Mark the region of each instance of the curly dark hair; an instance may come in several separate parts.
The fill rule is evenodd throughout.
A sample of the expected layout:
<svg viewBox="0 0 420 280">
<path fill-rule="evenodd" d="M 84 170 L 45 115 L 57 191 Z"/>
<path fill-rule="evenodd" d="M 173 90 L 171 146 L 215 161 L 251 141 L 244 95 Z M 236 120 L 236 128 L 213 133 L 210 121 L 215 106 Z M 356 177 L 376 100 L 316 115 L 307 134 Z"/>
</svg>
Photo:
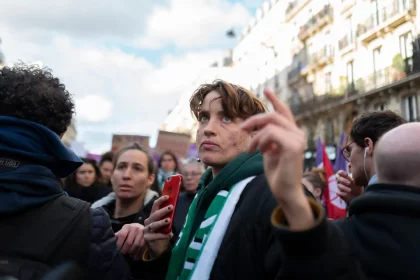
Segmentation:
<svg viewBox="0 0 420 280">
<path fill-rule="evenodd" d="M 63 84 L 56 78 L 52 74 L 50 69 L 46 68 L 40 68 L 37 66 L 29 66 L 19 62 L 12 67 L 5 67 L 0 70 L 0 115 L 5 116 L 9 116 L 35 122 L 48 128 L 59 135 L 63 134 L 67 129 L 71 122 L 75 107 L 72 97 Z"/>
</svg>

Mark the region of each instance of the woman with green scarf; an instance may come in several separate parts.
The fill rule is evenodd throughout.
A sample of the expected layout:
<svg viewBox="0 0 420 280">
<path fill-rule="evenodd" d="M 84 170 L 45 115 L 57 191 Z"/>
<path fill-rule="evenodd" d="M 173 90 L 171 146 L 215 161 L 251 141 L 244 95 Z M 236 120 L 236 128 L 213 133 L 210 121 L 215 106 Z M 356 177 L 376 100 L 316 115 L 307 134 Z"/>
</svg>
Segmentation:
<svg viewBox="0 0 420 280">
<path fill-rule="evenodd" d="M 248 117 L 267 111 L 262 102 L 246 89 L 217 79 L 213 84 L 204 84 L 196 90 L 190 100 L 191 111 L 198 120 L 197 141 L 198 153 L 202 162 L 211 167 L 202 176 L 198 186 L 198 192 L 190 208 L 183 228 L 178 239 L 171 243 L 172 233 L 166 235 L 157 232 L 170 222 L 166 215 L 175 209 L 171 206 L 161 209 L 159 208 L 168 198 L 163 197 L 155 201 L 151 216 L 145 221 L 144 238 L 148 248 L 142 260 L 149 263 L 151 279 L 275 279 L 281 268 L 282 249 L 275 237 L 275 233 L 270 221 L 270 215 L 277 205 L 264 175 L 263 158 L 258 151 L 251 154 L 247 153 L 253 135 L 258 132 L 258 127 L 251 131 L 242 130 L 241 125 Z"/>
</svg>

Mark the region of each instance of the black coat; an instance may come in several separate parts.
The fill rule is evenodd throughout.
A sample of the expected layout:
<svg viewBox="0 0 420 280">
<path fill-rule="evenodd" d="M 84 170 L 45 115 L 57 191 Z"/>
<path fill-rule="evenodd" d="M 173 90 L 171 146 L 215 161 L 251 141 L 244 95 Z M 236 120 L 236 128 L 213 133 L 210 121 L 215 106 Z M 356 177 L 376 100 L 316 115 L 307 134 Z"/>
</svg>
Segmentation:
<svg viewBox="0 0 420 280">
<path fill-rule="evenodd" d="M 288 275 L 300 275 L 304 278 L 310 276 L 304 271 L 311 271 L 310 275 L 316 279 L 369 279 L 420 279 L 420 240 L 419 236 L 420 228 L 420 188 L 397 185 L 374 184 L 367 187 L 364 195 L 352 201 L 349 208 L 349 217 L 344 220 L 327 222 L 325 219 L 314 228 L 302 233 L 289 232 L 285 228 L 277 230 L 279 238 L 285 246 L 285 250 L 288 261 Z M 305 263 L 301 259 L 311 260 Z"/>
<path fill-rule="evenodd" d="M 185 222 L 187 213 L 194 198 L 196 194 L 194 193 L 182 192 L 179 196 L 177 203 L 175 212 L 174 217 L 173 225 L 172 229 L 175 237 L 177 237 L 179 234 Z"/>
<path fill-rule="evenodd" d="M 128 265 L 124 258 L 117 247 L 114 233 L 111 227 L 111 222 L 107 214 L 103 209 L 98 208 L 96 209 L 91 209 L 92 230 L 90 251 L 87 264 L 88 277 L 85 279 L 107 279 L 111 280 L 116 279 L 131 279 Z"/>
<path fill-rule="evenodd" d="M 282 249 L 280 244 L 276 237 L 276 230 L 271 226 L 270 215 L 277 205 L 277 203 L 270 190 L 265 177 L 262 173 L 249 183 L 242 193 L 227 229 L 219 250 L 211 274 L 211 279 L 217 280 L 228 279 L 259 279 L 275 279 L 282 266 Z M 170 249 L 159 258 L 153 261 L 147 262 L 149 273 L 155 277 L 149 279 L 164 279 L 166 274 L 168 264 L 171 254 Z M 150 273 L 153 269 L 155 273 Z"/>
<path fill-rule="evenodd" d="M 100 209 L 107 212 L 110 218 L 112 226 L 112 231 L 117 232 L 126 224 L 138 223 L 144 225 L 144 221 L 149 217 L 153 206 L 154 201 L 159 198 L 158 194 L 148 189 L 144 201 L 144 205 L 142 209 L 137 213 L 130 215 L 126 217 L 118 218 L 113 218 L 114 214 L 116 199 L 115 193 L 111 193 L 107 196 L 96 202 L 92 207 Z M 131 274 L 134 279 L 149 279 L 152 277 L 145 275 L 144 263 L 140 261 L 135 261 L 128 255 L 124 255 L 124 257 L 129 266 L 131 270 Z"/>
<path fill-rule="evenodd" d="M 144 205 L 140 211 L 134 214 L 124 217 L 118 218 L 114 218 L 115 204 L 115 200 L 112 201 L 103 206 L 104 209 L 108 214 L 111 220 L 113 232 L 118 232 L 123 226 L 127 224 L 138 223 L 144 226 L 144 221 L 149 217 L 153 206 L 154 201 L 158 198 L 157 194 L 149 198 L 149 199 L 145 200 Z"/>
<path fill-rule="evenodd" d="M 109 194 L 111 191 L 112 193 L 112 187 L 107 186 L 103 185 L 95 184 L 90 187 L 83 187 L 78 185 L 72 186 L 68 186 L 64 189 L 70 197 L 78 198 L 78 199 L 91 203 L 93 203 Z"/>
<path fill-rule="evenodd" d="M 64 195 L 36 207 L 8 216 L 1 216 L 0 245 L 0 251 L 19 256 L 27 260 L 38 261 L 52 268 L 66 262 L 73 262 L 78 264 L 82 269 L 85 276 L 83 279 L 129 279 L 130 273 L 129 267 L 117 247 L 115 236 L 111 228 L 111 223 L 109 217 L 103 209 L 90 209 L 88 203 Z"/>
</svg>

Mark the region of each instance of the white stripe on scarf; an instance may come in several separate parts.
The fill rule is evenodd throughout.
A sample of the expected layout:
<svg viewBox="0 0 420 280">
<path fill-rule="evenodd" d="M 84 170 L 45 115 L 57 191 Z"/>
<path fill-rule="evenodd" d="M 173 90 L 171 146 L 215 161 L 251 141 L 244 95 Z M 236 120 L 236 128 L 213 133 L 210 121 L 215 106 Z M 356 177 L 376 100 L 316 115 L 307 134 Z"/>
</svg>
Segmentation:
<svg viewBox="0 0 420 280">
<path fill-rule="evenodd" d="M 202 251 L 195 268 L 193 274 L 190 279 L 193 280 L 198 280 L 209 279 L 212 268 L 217 255 L 221 244 L 237 203 L 243 191 L 247 185 L 256 176 L 252 176 L 245 179 L 237 183 L 234 187 L 231 193 L 228 197 L 220 214 L 218 218 Z M 222 191 L 218 193 L 225 196 L 226 194 Z"/>
</svg>

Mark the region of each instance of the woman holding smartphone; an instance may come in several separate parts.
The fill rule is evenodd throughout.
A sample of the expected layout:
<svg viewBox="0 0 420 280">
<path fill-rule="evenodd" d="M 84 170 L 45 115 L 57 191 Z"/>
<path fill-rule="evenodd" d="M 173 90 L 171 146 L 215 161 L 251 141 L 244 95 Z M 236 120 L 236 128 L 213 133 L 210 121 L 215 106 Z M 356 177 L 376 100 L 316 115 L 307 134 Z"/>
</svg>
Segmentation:
<svg viewBox="0 0 420 280">
<path fill-rule="evenodd" d="M 123 148 L 117 153 L 114 159 L 114 167 L 111 178 L 113 192 L 107 196 L 93 204 L 91 208 L 103 207 L 107 212 L 111 219 L 114 232 L 120 231 L 124 225 L 134 223 L 144 224 L 144 220 L 148 218 L 152 209 L 153 202 L 158 198 L 158 194 L 150 189 L 155 177 L 153 170 L 153 159 L 145 149 L 137 144 Z"/>
</svg>

